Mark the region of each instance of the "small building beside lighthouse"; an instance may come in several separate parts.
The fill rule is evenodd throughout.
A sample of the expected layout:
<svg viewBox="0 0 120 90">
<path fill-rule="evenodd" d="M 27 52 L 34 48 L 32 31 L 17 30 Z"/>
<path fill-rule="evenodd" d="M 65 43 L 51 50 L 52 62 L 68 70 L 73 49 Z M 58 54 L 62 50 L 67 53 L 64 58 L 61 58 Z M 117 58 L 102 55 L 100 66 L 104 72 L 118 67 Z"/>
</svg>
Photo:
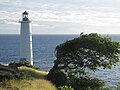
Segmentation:
<svg viewBox="0 0 120 90">
<path fill-rule="evenodd" d="M 31 26 L 31 22 L 28 17 L 28 12 L 26 11 L 22 13 L 22 20 L 19 21 L 20 24 L 21 22 L 20 33 L 20 60 L 25 60 L 29 61 L 32 66 L 33 64 L 33 56 L 32 41 L 32 37 Z"/>
</svg>

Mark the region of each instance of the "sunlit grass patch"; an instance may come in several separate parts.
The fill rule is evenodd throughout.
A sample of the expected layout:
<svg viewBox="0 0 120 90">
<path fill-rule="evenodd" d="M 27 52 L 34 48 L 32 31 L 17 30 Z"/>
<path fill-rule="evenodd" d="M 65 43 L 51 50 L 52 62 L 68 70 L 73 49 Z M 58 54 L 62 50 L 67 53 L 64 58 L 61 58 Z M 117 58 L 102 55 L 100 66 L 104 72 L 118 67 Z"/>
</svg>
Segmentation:
<svg viewBox="0 0 120 90">
<path fill-rule="evenodd" d="M 29 76 L 29 77 L 34 78 L 42 79 L 46 77 L 45 76 L 49 73 L 48 72 L 36 70 L 28 67 L 23 66 L 18 68 L 21 72 L 23 72 Z"/>
</svg>

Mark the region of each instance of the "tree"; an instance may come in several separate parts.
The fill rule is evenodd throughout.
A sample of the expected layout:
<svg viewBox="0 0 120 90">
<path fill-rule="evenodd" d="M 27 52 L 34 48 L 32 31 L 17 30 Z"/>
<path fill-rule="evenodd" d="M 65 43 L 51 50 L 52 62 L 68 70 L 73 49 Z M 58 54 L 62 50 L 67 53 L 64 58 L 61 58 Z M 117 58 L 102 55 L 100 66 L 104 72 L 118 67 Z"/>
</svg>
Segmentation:
<svg viewBox="0 0 120 90">
<path fill-rule="evenodd" d="M 98 70 L 98 67 L 102 67 L 104 69 L 109 68 L 109 69 L 119 61 L 119 57 L 118 55 L 120 52 L 119 47 L 120 49 L 120 44 L 117 42 L 112 41 L 112 39 L 111 38 L 103 37 L 95 33 L 87 34 L 85 34 L 81 33 L 79 37 L 72 40 L 66 41 L 65 43 L 61 44 L 56 47 L 55 52 L 56 60 L 55 60 L 53 68 L 50 71 L 48 75 L 48 79 L 52 81 L 52 82 L 58 86 L 65 85 L 63 84 L 73 85 L 71 86 L 75 87 L 75 80 L 79 81 L 82 80 L 82 81 L 87 79 L 92 81 L 93 79 L 92 80 L 88 74 L 89 70 L 94 71 Z M 58 83 L 58 79 L 55 78 L 56 74 L 58 76 L 60 75 L 56 72 L 63 73 L 65 77 L 59 77 L 61 80 L 61 78 L 65 78 L 67 80 L 65 83 L 65 81 L 61 84 L 56 84 Z M 102 85 L 101 83 L 100 85 Z"/>
</svg>

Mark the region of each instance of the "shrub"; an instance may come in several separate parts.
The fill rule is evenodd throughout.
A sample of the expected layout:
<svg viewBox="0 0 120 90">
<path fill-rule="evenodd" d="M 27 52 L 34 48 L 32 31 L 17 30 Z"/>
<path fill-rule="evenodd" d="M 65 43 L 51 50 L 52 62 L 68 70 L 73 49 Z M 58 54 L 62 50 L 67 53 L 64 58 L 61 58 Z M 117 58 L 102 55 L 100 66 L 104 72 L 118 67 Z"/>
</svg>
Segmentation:
<svg viewBox="0 0 120 90">
<path fill-rule="evenodd" d="M 18 67 L 23 66 L 32 67 L 32 65 L 26 60 L 22 60 L 18 62 L 14 61 L 9 64 L 9 66 L 14 66 Z"/>
<path fill-rule="evenodd" d="M 10 63 L 9 66 L 13 67 L 17 67 L 24 66 L 29 67 L 35 69 L 37 69 L 38 71 L 39 68 L 32 65 L 26 60 L 22 60 L 18 62 L 15 61 Z"/>
</svg>

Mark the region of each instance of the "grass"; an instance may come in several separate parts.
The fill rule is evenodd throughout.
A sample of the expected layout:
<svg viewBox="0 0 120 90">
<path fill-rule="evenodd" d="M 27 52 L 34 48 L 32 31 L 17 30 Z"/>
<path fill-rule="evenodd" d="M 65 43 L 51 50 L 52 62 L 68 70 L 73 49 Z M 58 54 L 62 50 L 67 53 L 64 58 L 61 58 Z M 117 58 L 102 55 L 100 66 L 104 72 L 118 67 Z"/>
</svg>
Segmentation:
<svg viewBox="0 0 120 90">
<path fill-rule="evenodd" d="M 50 82 L 44 79 L 40 79 L 36 80 L 38 79 L 28 80 L 19 80 L 14 79 L 6 81 L 6 86 L 5 87 L 1 87 L 0 90 L 57 90 L 54 85 L 50 83 Z"/>
<path fill-rule="evenodd" d="M 23 66 L 18 68 L 19 70 L 19 71 L 23 72 L 27 75 L 29 76 L 27 77 L 39 79 L 44 79 L 45 77 L 48 73 L 48 72 L 36 70 L 34 69 Z"/>
<path fill-rule="evenodd" d="M 19 67 L 19 71 L 23 72 L 28 75 L 29 78 L 33 78 L 31 79 L 27 79 L 29 80 L 25 79 L 21 80 L 15 79 L 7 80 L 5 81 L 5 85 L 1 86 L 0 85 L 0 90 L 57 90 L 55 86 L 50 82 L 47 80 L 45 80 L 45 76 L 49 73 L 48 72 L 40 71 L 30 68 L 26 67 Z"/>
</svg>

